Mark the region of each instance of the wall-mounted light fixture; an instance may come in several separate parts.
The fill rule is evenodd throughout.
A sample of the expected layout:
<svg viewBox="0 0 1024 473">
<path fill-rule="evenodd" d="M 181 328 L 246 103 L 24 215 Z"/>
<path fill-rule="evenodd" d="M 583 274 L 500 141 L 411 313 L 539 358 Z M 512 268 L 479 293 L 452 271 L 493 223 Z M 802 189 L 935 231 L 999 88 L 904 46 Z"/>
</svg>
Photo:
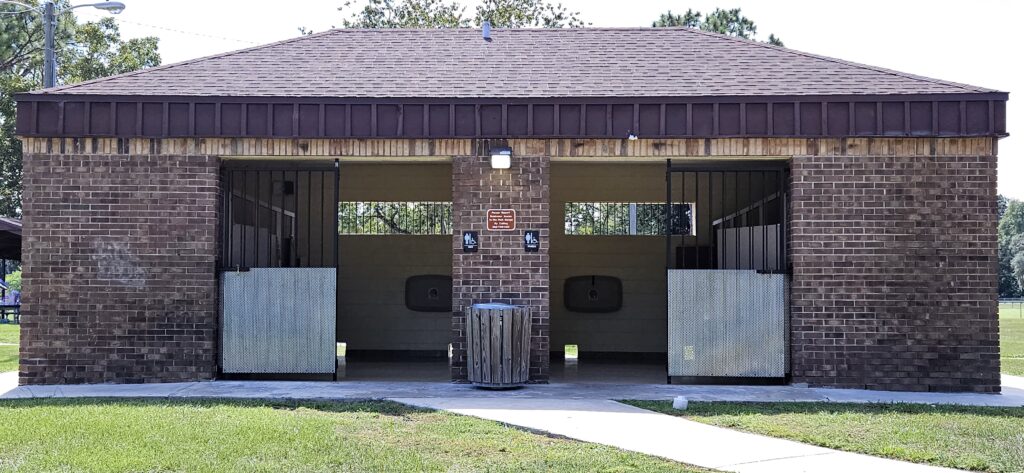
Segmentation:
<svg viewBox="0 0 1024 473">
<path fill-rule="evenodd" d="M 629 133 L 628 136 L 628 140 L 633 141 L 637 140 L 638 138 L 638 136 L 637 135 L 633 133 Z"/>
<path fill-rule="evenodd" d="M 508 147 L 497 147 L 491 149 L 491 165 L 493 169 L 509 169 L 511 165 L 512 148 Z"/>
</svg>

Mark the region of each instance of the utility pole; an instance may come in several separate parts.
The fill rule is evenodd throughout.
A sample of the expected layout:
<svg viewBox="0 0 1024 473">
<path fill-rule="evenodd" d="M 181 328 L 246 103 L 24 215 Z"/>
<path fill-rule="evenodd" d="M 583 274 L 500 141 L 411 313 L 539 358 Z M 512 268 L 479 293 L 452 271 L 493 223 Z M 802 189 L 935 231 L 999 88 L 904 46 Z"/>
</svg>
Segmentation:
<svg viewBox="0 0 1024 473">
<path fill-rule="evenodd" d="M 43 76 L 44 88 L 50 88 L 56 86 L 56 68 L 54 38 L 56 26 L 55 4 L 51 1 L 45 1 L 44 6 L 43 18 L 44 34 L 45 38 L 44 43 L 44 65 Z"/>
<path fill-rule="evenodd" d="M 14 0 L 0 0 L 0 4 L 9 4 L 24 7 L 23 11 L 3 12 L 3 14 L 13 14 L 22 13 L 37 14 L 41 12 L 44 31 L 44 49 L 43 82 L 44 88 L 56 87 L 56 67 L 54 38 L 57 24 L 57 15 L 80 7 L 93 7 L 114 14 L 119 14 L 126 8 L 122 2 L 110 1 L 66 7 L 58 12 L 54 1 L 46 0 L 41 7 Z"/>
</svg>

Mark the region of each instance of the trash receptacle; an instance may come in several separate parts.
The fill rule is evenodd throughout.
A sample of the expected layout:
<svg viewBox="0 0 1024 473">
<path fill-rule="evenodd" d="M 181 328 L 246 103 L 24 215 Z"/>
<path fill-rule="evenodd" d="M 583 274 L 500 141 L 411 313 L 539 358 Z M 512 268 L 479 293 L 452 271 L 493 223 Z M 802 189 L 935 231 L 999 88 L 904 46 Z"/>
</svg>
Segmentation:
<svg viewBox="0 0 1024 473">
<path fill-rule="evenodd" d="M 468 378 L 475 386 L 489 388 L 509 388 L 522 386 L 528 381 L 529 375 L 530 342 L 531 324 L 529 308 L 504 304 L 490 303 L 472 305 L 467 312 L 467 352 Z"/>
</svg>

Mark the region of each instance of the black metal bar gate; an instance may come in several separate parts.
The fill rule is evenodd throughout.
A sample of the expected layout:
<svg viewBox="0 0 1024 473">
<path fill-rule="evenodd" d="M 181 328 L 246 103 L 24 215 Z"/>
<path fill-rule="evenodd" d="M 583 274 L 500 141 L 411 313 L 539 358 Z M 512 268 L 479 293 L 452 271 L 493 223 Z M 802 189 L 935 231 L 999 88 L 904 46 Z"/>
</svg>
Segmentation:
<svg viewBox="0 0 1024 473">
<path fill-rule="evenodd" d="M 785 162 L 736 161 L 721 163 L 679 163 L 668 160 L 666 171 L 665 253 L 667 274 L 668 340 L 668 382 L 763 382 L 785 379 L 788 361 L 787 334 L 786 216 L 787 180 Z"/>
<path fill-rule="evenodd" d="M 221 185 L 222 190 L 219 266 L 221 293 L 221 328 L 220 371 L 226 377 L 336 378 L 335 339 L 339 260 L 338 238 L 339 162 L 295 162 L 227 161 L 222 168 Z"/>
</svg>

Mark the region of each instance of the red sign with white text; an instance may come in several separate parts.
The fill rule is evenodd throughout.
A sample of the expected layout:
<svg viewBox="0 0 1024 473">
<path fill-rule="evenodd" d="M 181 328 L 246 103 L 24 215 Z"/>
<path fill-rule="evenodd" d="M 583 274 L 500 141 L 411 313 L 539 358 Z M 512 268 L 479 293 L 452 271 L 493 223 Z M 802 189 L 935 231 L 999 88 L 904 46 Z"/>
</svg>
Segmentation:
<svg viewBox="0 0 1024 473">
<path fill-rule="evenodd" d="M 516 212 L 512 209 L 488 209 L 486 215 L 486 228 L 490 231 L 502 231 L 515 230 L 516 226 Z"/>
</svg>

